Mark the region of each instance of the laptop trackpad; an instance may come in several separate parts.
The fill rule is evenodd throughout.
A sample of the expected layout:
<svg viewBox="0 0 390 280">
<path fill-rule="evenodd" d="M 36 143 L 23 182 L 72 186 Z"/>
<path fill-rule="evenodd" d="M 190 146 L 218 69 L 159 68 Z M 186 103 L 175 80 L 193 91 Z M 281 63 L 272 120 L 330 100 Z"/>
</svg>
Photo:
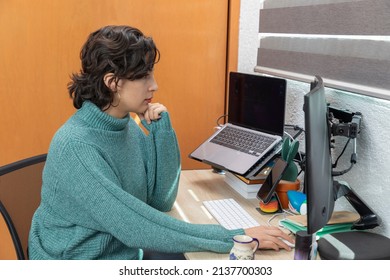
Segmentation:
<svg viewBox="0 0 390 280">
<path fill-rule="evenodd" d="M 210 164 L 213 163 L 220 167 L 224 167 L 224 169 L 233 171 L 240 174 L 243 174 L 259 160 L 259 158 L 255 156 L 242 152 L 231 149 L 224 148 L 218 145 L 213 145 L 214 147 L 208 153 L 207 160 Z"/>
</svg>

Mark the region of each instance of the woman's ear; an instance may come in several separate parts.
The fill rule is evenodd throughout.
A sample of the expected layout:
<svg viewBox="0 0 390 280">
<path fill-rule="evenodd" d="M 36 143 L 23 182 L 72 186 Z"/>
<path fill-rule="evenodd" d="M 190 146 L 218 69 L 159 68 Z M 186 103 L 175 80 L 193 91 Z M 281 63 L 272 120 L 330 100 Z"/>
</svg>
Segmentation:
<svg viewBox="0 0 390 280">
<path fill-rule="evenodd" d="M 116 92 L 117 86 L 116 79 L 113 73 L 108 73 L 104 75 L 103 80 L 105 84 L 112 92 Z"/>
</svg>

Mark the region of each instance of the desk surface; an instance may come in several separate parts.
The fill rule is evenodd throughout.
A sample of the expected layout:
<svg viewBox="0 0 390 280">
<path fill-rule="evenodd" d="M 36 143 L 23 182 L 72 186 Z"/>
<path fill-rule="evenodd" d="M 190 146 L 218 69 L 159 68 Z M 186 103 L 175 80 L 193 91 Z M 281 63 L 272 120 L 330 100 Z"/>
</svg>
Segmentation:
<svg viewBox="0 0 390 280">
<path fill-rule="evenodd" d="M 273 215 L 262 215 L 256 209 L 258 206 L 258 199 L 245 199 L 231 188 L 224 180 L 224 175 L 215 174 L 210 170 L 184 170 L 181 174 L 180 184 L 177 199 L 170 215 L 177 218 L 188 222 L 200 224 L 216 224 L 218 223 L 207 211 L 201 202 L 207 200 L 211 200 L 229 198 L 235 199 L 249 214 L 263 225 L 267 225 L 268 221 Z M 277 252 L 273 250 L 258 250 L 255 257 L 257 260 L 262 259 L 272 260 L 275 259 L 287 259 L 292 260 L 294 255 L 293 251 L 289 252 L 285 250 L 281 250 Z M 210 252 L 196 252 L 194 253 L 186 253 L 186 258 L 192 260 L 203 260 L 216 259 L 225 260 L 229 258 L 228 254 L 221 254 Z M 278 217 L 271 221 L 271 224 L 277 226 Z"/>
</svg>

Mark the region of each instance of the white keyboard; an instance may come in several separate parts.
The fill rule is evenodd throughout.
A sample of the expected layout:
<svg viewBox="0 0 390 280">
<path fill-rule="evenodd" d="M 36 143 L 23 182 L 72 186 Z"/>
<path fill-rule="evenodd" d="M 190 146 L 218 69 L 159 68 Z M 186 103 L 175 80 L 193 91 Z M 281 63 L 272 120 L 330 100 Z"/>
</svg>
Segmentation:
<svg viewBox="0 0 390 280">
<path fill-rule="evenodd" d="M 241 207 L 234 199 L 221 199 L 223 200 L 218 200 L 204 201 L 203 203 L 206 208 L 210 213 L 218 222 L 221 225 L 227 229 L 237 229 L 242 228 L 244 229 L 252 227 L 259 226 L 260 224 L 250 216 L 248 212 Z"/>
</svg>

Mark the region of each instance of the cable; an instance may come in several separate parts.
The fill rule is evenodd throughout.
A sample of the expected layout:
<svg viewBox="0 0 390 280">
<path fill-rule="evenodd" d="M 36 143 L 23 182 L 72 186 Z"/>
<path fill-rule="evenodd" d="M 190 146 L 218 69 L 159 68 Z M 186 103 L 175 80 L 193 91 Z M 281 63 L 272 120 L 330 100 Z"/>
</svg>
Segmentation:
<svg viewBox="0 0 390 280">
<path fill-rule="evenodd" d="M 342 171 L 332 171 L 332 176 L 340 176 L 350 171 L 354 165 L 354 163 L 351 163 L 350 167 L 349 168 Z"/>
<path fill-rule="evenodd" d="M 228 114 L 223 114 L 225 115 L 221 115 L 220 118 L 219 116 L 216 122 L 217 126 L 220 127 L 223 125 L 219 124 L 220 119 L 228 116 Z"/>
<path fill-rule="evenodd" d="M 291 135 L 292 134 L 290 134 L 285 131 L 284 130 L 284 134 L 286 134 L 291 140 L 295 140 L 294 139 Z"/>
<path fill-rule="evenodd" d="M 283 220 L 284 219 L 286 218 L 286 214 L 290 216 L 293 215 L 297 215 L 295 214 L 289 210 L 282 209 L 283 212 L 281 213 L 276 213 L 269 218 L 267 222 L 268 227 L 269 226 L 272 226 L 271 221 L 272 223 L 272 220 L 276 218 L 278 216 L 282 215 L 284 216 Z"/>
<path fill-rule="evenodd" d="M 338 160 L 339 160 L 344 153 L 351 139 L 352 138 L 348 138 L 348 140 L 345 145 L 342 151 L 336 160 L 334 164 L 332 164 L 332 166 L 333 168 L 337 167 Z"/>
<path fill-rule="evenodd" d="M 340 176 L 350 171 L 354 165 L 357 161 L 356 159 L 357 157 L 356 152 L 353 152 L 351 155 L 350 163 L 351 163 L 350 167 L 344 170 L 340 171 L 332 171 L 332 175 L 335 176 Z M 338 160 L 344 152 L 349 143 L 351 139 L 352 138 L 348 138 L 348 140 L 342 152 L 339 156 L 336 161 L 332 166 L 334 169 L 337 165 L 337 162 Z"/>
<path fill-rule="evenodd" d="M 284 126 L 291 127 L 295 130 L 301 130 L 303 133 L 305 130 L 297 125 L 289 124 L 285 124 L 286 125 Z"/>
</svg>

